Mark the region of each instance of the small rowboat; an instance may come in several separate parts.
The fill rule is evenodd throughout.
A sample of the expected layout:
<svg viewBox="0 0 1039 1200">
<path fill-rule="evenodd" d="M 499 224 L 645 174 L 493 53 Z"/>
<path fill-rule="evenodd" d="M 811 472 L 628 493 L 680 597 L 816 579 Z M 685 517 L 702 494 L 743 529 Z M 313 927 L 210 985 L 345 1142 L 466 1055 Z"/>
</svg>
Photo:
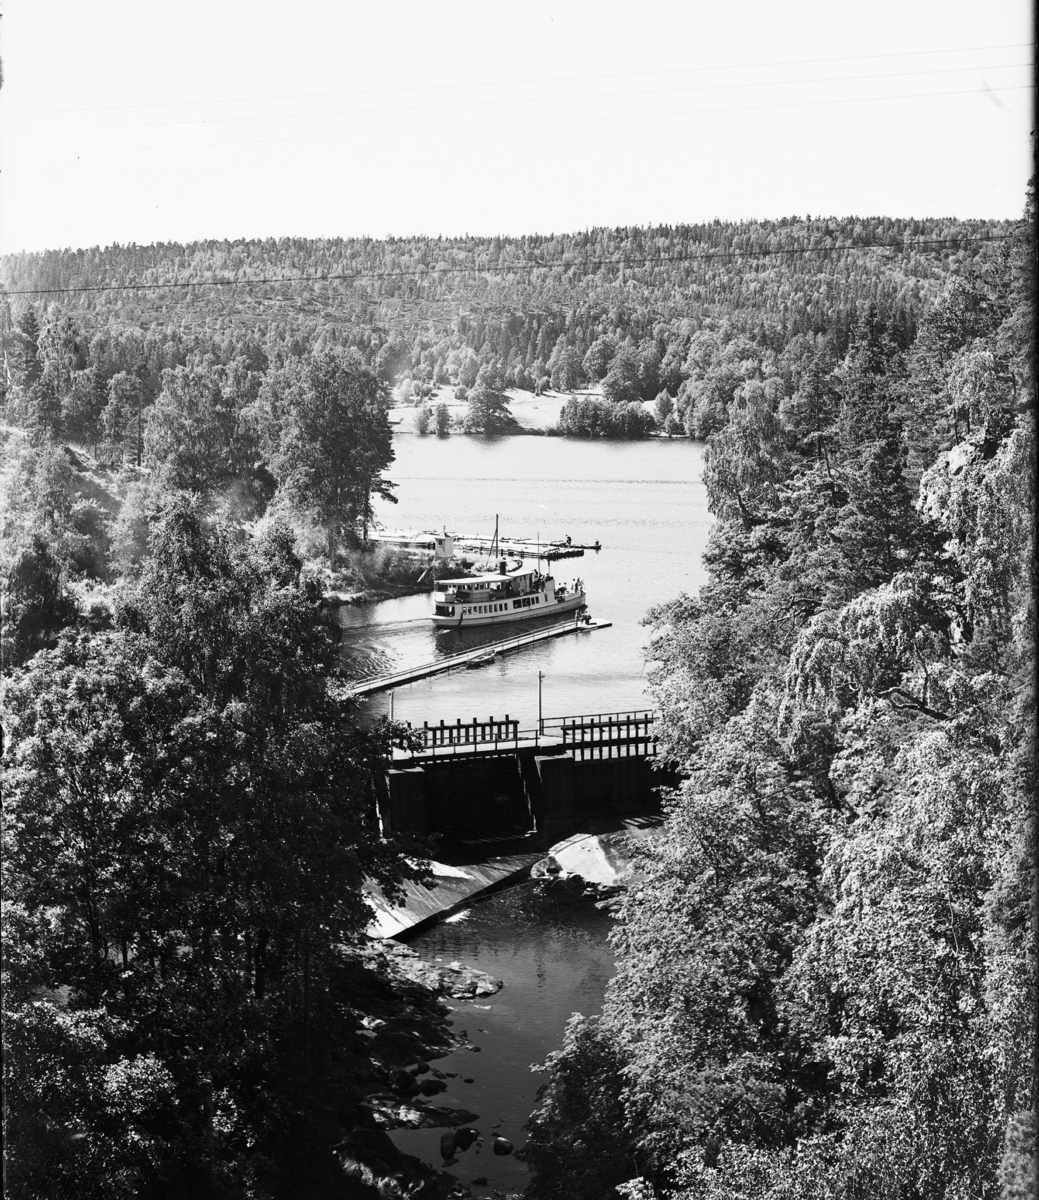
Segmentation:
<svg viewBox="0 0 1039 1200">
<path fill-rule="evenodd" d="M 477 669 L 491 664 L 496 661 L 497 655 L 493 652 L 489 652 L 474 657 L 466 662 L 466 669 Z"/>
</svg>

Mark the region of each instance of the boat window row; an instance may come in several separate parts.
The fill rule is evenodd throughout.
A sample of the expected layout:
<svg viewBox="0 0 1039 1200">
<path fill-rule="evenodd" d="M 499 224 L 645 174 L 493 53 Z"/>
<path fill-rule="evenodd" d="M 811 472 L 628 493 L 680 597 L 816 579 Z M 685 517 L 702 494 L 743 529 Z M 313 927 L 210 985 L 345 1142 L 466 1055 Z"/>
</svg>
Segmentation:
<svg viewBox="0 0 1039 1200">
<path fill-rule="evenodd" d="M 489 614 L 508 610 L 508 603 L 494 603 L 496 604 L 473 605 L 464 610 L 474 614 Z M 514 609 L 539 605 L 541 601 L 541 595 L 513 599 L 512 604 Z M 434 611 L 436 616 L 455 616 L 455 606 L 447 604 L 436 604 Z"/>
</svg>

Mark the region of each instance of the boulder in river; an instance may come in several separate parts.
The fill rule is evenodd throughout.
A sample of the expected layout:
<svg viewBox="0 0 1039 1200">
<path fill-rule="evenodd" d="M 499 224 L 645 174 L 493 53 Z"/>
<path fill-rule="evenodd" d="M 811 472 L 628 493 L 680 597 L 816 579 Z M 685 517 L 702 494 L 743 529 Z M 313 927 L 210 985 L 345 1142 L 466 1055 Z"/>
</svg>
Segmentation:
<svg viewBox="0 0 1039 1200">
<path fill-rule="evenodd" d="M 537 882 L 542 895 L 558 903 L 574 903 L 585 898 L 588 885 L 581 876 L 563 871 L 553 876 L 547 876 Z"/>
<path fill-rule="evenodd" d="M 414 1096 L 419 1089 L 414 1076 L 402 1068 L 393 1071 L 389 1081 L 394 1090 L 406 1097 Z"/>
<path fill-rule="evenodd" d="M 533 879 L 539 879 L 552 878 L 558 876 L 561 872 L 561 868 L 554 858 L 548 856 L 538 861 L 531 867 L 530 876 Z"/>
<path fill-rule="evenodd" d="M 468 1149 L 476 1139 L 478 1135 L 478 1131 L 470 1127 L 464 1127 L 455 1131 L 455 1143 L 458 1149 L 463 1151 Z"/>
<path fill-rule="evenodd" d="M 505 1138 L 498 1136 L 494 1138 L 493 1147 L 493 1154 L 500 1156 L 505 1156 L 511 1154 L 514 1148 L 512 1142 Z"/>
<path fill-rule="evenodd" d="M 448 1131 L 441 1135 L 440 1140 L 440 1149 L 442 1158 L 445 1160 L 451 1159 L 454 1155 L 457 1134 L 453 1131 Z"/>
</svg>

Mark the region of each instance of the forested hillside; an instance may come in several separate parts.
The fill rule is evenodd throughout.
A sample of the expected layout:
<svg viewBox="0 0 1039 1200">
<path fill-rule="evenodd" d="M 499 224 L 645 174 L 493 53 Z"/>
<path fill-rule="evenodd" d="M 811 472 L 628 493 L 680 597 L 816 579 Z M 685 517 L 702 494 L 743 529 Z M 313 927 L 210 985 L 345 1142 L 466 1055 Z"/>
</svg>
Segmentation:
<svg viewBox="0 0 1039 1200">
<path fill-rule="evenodd" d="M 641 878 L 627 897 L 615 943 L 619 961 L 601 1018 L 573 1018 L 563 1051 L 552 1057 L 542 1107 L 531 1122 L 532 1199 L 720 1200 L 1014 1198 L 1035 1195 L 1035 576 L 1035 208 L 1030 208 L 1019 247 L 987 275 L 948 279 L 909 340 L 878 304 L 861 308 L 846 355 L 812 360 L 789 399 L 746 387 L 707 444 L 705 479 L 715 520 L 707 555 L 710 583 L 650 614 L 654 688 L 663 715 L 667 749 L 688 779 L 670 798 L 664 838 L 641 854 Z"/>
<path fill-rule="evenodd" d="M 611 402 L 651 401 L 665 393 L 674 411 L 669 429 L 706 437 L 737 386 L 749 378 L 776 378 L 788 387 L 791 363 L 824 338 L 832 353 L 842 356 L 862 305 L 873 303 L 903 349 L 912 340 L 922 311 L 947 276 L 989 261 L 1010 228 L 1002 222 L 794 218 L 776 222 L 593 230 L 580 234 L 521 238 L 276 240 L 133 246 L 6 256 L 0 269 L 8 304 L 0 319 L 9 379 L 16 382 L 27 339 L 41 330 L 43 366 L 65 355 L 49 390 L 68 391 L 67 372 L 76 370 L 79 390 L 67 420 L 74 436 L 101 437 L 100 417 L 113 376 L 125 372 L 140 381 L 137 401 L 146 413 L 161 388 L 161 372 L 197 354 L 227 364 L 239 357 L 261 372 L 276 359 L 335 346 L 354 346 L 384 383 L 414 381 L 416 400 L 440 383 L 472 388 L 483 368 L 502 387 L 569 392 L 582 384 L 600 385 Z M 22 329 L 30 305 L 37 328 Z"/>
<path fill-rule="evenodd" d="M 330 571 L 366 539 L 375 496 L 393 497 L 389 386 L 406 384 L 420 403 L 439 384 L 470 400 L 464 430 L 508 431 L 503 389 L 595 386 L 596 395 L 566 401 L 560 431 L 575 436 L 640 436 L 658 430 L 708 439 L 705 478 L 715 518 L 708 586 L 651 614 L 654 686 L 667 748 L 689 781 L 670 800 L 665 838 L 643 854 L 642 883 L 625 901 L 616 972 L 601 1020 L 574 1019 L 532 1124 L 530 1196 L 628 1200 L 971 1199 L 1025 1195 L 1026 1153 L 1033 1144 L 1034 230 L 1031 224 L 794 219 L 778 223 L 597 231 L 553 238 L 278 241 L 94 249 L 9 257 L 2 264 L 6 1185 L 14 1198 L 315 1196 L 406 1194 L 404 1184 L 379 1181 L 359 1146 L 377 1142 L 363 1094 L 390 1087 L 443 1017 L 373 969 L 363 951 L 366 876 L 393 885 L 414 875 L 417 850 L 380 835 L 374 781 L 394 729 L 366 727 L 339 697 L 336 642 L 321 605 L 316 560 Z M 351 1184 L 329 1148 L 348 1129 L 339 1159 L 357 1168 Z"/>
</svg>

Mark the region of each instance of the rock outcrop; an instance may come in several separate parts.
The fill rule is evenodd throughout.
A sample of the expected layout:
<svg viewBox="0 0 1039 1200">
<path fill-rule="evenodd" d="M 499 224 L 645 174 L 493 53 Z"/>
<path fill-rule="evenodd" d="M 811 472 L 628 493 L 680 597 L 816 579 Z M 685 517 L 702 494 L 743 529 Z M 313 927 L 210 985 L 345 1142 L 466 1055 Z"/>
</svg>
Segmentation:
<svg viewBox="0 0 1039 1200">
<path fill-rule="evenodd" d="M 532 866 L 530 874 L 542 891 L 559 902 L 593 899 L 602 907 L 610 909 L 619 906 L 621 897 L 633 876 L 638 841 L 658 836 L 661 822 L 658 816 L 590 820 L 583 830 L 552 846 L 547 856 Z"/>
<path fill-rule="evenodd" d="M 379 952 L 385 954 L 391 970 L 400 976 L 428 988 L 436 994 L 457 999 L 468 999 L 493 995 L 502 988 L 503 982 L 484 972 L 455 961 L 446 965 L 427 962 L 409 947 L 396 942 L 384 941 L 379 944 Z"/>
<path fill-rule="evenodd" d="M 402 1101 L 399 1096 L 389 1092 L 379 1092 L 365 1097 L 361 1102 L 361 1106 L 371 1117 L 376 1127 L 384 1129 L 454 1128 L 467 1125 L 477 1119 L 477 1115 L 465 1109 L 430 1105 L 409 1101 Z"/>
</svg>

